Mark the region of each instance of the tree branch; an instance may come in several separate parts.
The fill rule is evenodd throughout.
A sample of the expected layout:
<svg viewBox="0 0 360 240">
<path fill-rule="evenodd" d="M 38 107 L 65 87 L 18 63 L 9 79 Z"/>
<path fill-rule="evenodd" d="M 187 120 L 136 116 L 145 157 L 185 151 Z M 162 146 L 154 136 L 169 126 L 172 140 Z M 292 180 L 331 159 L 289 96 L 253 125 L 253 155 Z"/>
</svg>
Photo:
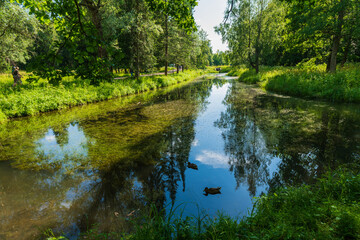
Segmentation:
<svg viewBox="0 0 360 240">
<path fill-rule="evenodd" d="M 230 8 L 226 13 L 225 17 L 224 18 L 224 23 L 226 23 L 232 12 L 234 7 L 235 3 L 236 0 L 231 0 L 227 1 L 230 2 Z"/>
<path fill-rule="evenodd" d="M 84 30 L 81 20 L 80 10 L 77 0 L 74 0 L 75 5 L 76 5 L 77 10 L 77 14 L 79 25 L 80 23 L 80 28 L 84 35 L 87 36 L 86 32 Z"/>
<path fill-rule="evenodd" d="M 0 37 L 4 36 L 6 32 L 9 27 L 10 26 L 6 26 L 3 31 L 1 35 L 0 33 Z"/>
<path fill-rule="evenodd" d="M 68 38 L 70 38 L 72 36 L 72 32 L 74 28 L 77 24 L 78 23 L 75 23 L 70 30 L 69 36 L 66 38 L 65 39 L 63 43 L 64 44 L 61 44 L 59 48 L 57 50 L 54 57 L 53 66 L 55 66 L 55 60 L 57 56 L 60 52 L 60 50 L 64 47 L 67 42 Z"/>
</svg>

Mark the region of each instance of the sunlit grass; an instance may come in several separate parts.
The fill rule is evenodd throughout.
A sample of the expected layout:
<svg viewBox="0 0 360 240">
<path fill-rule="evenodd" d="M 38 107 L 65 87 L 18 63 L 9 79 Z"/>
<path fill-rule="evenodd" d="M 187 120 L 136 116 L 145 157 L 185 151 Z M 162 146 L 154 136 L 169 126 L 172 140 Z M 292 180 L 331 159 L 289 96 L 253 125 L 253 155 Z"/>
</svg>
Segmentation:
<svg viewBox="0 0 360 240">
<path fill-rule="evenodd" d="M 344 68 L 340 69 L 335 73 L 326 73 L 326 65 L 320 65 L 301 67 L 261 67 L 259 75 L 253 71 L 243 67 L 234 69 L 229 73 L 232 75 L 239 76 L 239 80 L 248 83 L 254 84 L 256 83 L 266 90 L 287 95 L 308 98 L 326 99 L 327 100 L 337 102 L 360 102 L 360 68 L 359 64 L 347 64 Z"/>
<path fill-rule="evenodd" d="M 169 86 L 196 78 L 208 72 L 207 71 L 197 70 L 189 70 L 176 74 L 172 74 L 168 76 L 152 76 L 142 77 L 137 80 L 132 78 L 118 79 L 111 82 L 105 82 L 101 83 L 97 86 L 90 85 L 88 81 L 69 77 L 64 78 L 60 86 L 51 86 L 46 80 L 42 79 L 31 81 L 28 74 L 24 73 L 23 84 L 14 88 L 12 86 L 13 82 L 11 74 L 4 74 L 0 75 L 0 123 L 5 122 L 7 118 L 30 115 L 74 106 L 128 95 L 156 89 Z"/>
</svg>

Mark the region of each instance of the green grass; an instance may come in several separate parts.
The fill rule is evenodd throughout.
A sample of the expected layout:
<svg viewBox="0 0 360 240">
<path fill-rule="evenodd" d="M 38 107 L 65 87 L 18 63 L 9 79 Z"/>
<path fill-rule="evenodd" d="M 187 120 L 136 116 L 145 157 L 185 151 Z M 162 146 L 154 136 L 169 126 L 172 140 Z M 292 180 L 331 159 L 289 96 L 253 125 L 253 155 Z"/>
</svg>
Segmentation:
<svg viewBox="0 0 360 240">
<path fill-rule="evenodd" d="M 287 95 L 312 99 L 322 99 L 335 102 L 360 102 L 360 64 L 350 64 L 334 73 L 329 73 L 325 72 L 325 66 L 323 65 L 308 67 L 261 67 L 259 75 L 255 71 L 244 68 L 239 68 L 233 69 L 229 74 L 233 76 L 239 76 L 239 80 L 247 83 L 254 84 L 256 83 L 266 90 Z"/>
<path fill-rule="evenodd" d="M 208 70 L 212 72 L 213 73 L 219 73 L 219 71 L 216 71 L 216 68 L 221 68 L 220 73 L 228 73 L 232 68 L 228 65 L 220 65 L 218 66 L 208 66 L 207 69 Z"/>
<path fill-rule="evenodd" d="M 271 194 L 258 199 L 255 206 L 255 213 L 245 221 L 240 224 L 242 229 L 240 234 L 249 238 L 262 239 L 359 239 L 360 235 L 360 206 L 359 202 L 360 192 L 360 175 L 351 173 L 348 171 L 338 171 L 329 174 L 323 178 L 314 186 L 309 186 L 293 187 L 280 189 Z"/>
<path fill-rule="evenodd" d="M 194 79 L 208 72 L 205 71 L 192 70 L 166 76 L 161 76 L 142 77 L 138 80 L 128 78 L 119 80 L 115 80 L 111 83 L 102 83 L 98 86 L 92 86 L 86 81 L 74 79 L 73 77 L 64 78 L 60 86 L 53 86 L 47 83 L 47 81 L 41 79 L 38 81 L 30 82 L 28 76 L 23 73 L 23 85 L 12 88 L 13 81 L 10 74 L 0 74 L 0 123 L 4 122 L 9 118 L 36 114 L 40 112 L 44 112 L 66 108 L 70 107 L 109 99 L 151 90 L 169 86 L 179 83 Z"/>
<path fill-rule="evenodd" d="M 315 184 L 311 186 L 306 185 L 298 187 L 281 188 L 255 199 L 254 207 L 249 216 L 236 220 L 220 213 L 215 219 L 200 213 L 196 216 L 186 217 L 176 216 L 172 210 L 166 217 L 163 211 L 159 212 L 153 207 L 142 217 L 134 221 L 134 231 L 130 233 L 119 232 L 115 233 L 102 233 L 93 229 L 82 235 L 82 239 L 130 239 L 134 240 L 151 239 L 256 239 L 325 239 L 360 239 L 360 175 L 349 170 L 339 170 L 327 174 Z"/>
</svg>

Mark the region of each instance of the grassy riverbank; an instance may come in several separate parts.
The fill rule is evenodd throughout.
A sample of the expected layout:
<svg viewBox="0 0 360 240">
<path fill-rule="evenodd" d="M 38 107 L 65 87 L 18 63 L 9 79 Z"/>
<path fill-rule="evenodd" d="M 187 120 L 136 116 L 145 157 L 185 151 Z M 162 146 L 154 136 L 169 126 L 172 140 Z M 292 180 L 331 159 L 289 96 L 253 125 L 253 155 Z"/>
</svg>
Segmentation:
<svg viewBox="0 0 360 240">
<path fill-rule="evenodd" d="M 130 239 L 170 239 L 172 235 L 174 239 L 360 239 L 360 175 L 355 174 L 344 171 L 340 171 L 335 173 L 330 173 L 313 186 L 307 186 L 283 188 L 257 199 L 251 215 L 247 218 L 237 221 L 226 216 L 222 215 L 215 219 L 205 218 L 202 223 L 200 218 L 174 219 L 171 221 L 161 218 L 147 219 L 147 224 L 137 228 L 135 234 L 131 235 Z"/>
<path fill-rule="evenodd" d="M 111 83 L 102 83 L 98 86 L 94 86 L 83 80 L 77 80 L 71 77 L 64 79 L 59 87 L 48 84 L 44 79 L 37 82 L 31 82 L 24 73 L 24 78 L 23 85 L 12 88 L 12 80 L 10 74 L 4 74 L 0 75 L 0 123 L 4 122 L 9 118 L 36 114 L 40 112 L 44 112 L 61 109 L 83 104 L 100 101 L 123 96 L 146 91 L 165 87 L 194 79 L 209 72 L 202 70 L 190 70 L 177 74 L 172 74 L 168 76 L 152 76 L 142 77 L 137 80 L 129 78 L 115 80 Z"/>
<path fill-rule="evenodd" d="M 259 75 L 255 71 L 244 68 L 233 69 L 229 74 L 233 76 L 239 76 L 239 80 L 248 83 L 256 83 L 263 88 L 270 91 L 282 94 L 299 97 L 315 99 L 323 99 L 335 102 L 360 102 L 360 64 L 349 64 L 343 68 L 339 68 L 336 73 L 329 73 L 325 72 L 325 65 L 315 66 L 289 67 L 261 67 Z"/>
<path fill-rule="evenodd" d="M 282 188 L 256 199 L 254 207 L 248 217 L 236 220 L 221 214 L 215 218 L 203 216 L 180 218 L 176 217 L 172 214 L 166 217 L 152 209 L 147 216 L 138 220 L 133 220 L 135 224 L 134 233 L 127 234 L 123 233 L 99 233 L 94 229 L 84 234 L 82 239 L 130 239 L 134 240 L 151 239 L 276 239 L 360 239 L 360 175 L 346 170 L 340 170 L 335 172 L 329 173 L 312 186 L 306 186 Z"/>
</svg>

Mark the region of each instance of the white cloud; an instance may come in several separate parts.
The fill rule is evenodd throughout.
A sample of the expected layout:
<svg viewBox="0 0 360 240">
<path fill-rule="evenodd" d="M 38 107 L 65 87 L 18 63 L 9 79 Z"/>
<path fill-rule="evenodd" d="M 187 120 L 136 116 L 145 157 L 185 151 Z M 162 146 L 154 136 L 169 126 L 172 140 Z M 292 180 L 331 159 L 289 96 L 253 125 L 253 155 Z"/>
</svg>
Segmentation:
<svg viewBox="0 0 360 240">
<path fill-rule="evenodd" d="M 54 141 L 56 140 L 54 135 L 47 135 L 46 137 L 45 135 L 45 140 L 49 142 Z"/>
<path fill-rule="evenodd" d="M 223 154 L 218 153 L 213 151 L 207 150 L 203 150 L 201 154 L 196 156 L 195 159 L 200 162 L 204 164 L 212 166 L 214 168 L 228 168 L 228 158 Z"/>
<path fill-rule="evenodd" d="M 193 147 L 198 146 L 199 142 L 199 141 L 200 140 L 196 139 L 192 142 L 192 146 L 195 146 Z"/>
</svg>

